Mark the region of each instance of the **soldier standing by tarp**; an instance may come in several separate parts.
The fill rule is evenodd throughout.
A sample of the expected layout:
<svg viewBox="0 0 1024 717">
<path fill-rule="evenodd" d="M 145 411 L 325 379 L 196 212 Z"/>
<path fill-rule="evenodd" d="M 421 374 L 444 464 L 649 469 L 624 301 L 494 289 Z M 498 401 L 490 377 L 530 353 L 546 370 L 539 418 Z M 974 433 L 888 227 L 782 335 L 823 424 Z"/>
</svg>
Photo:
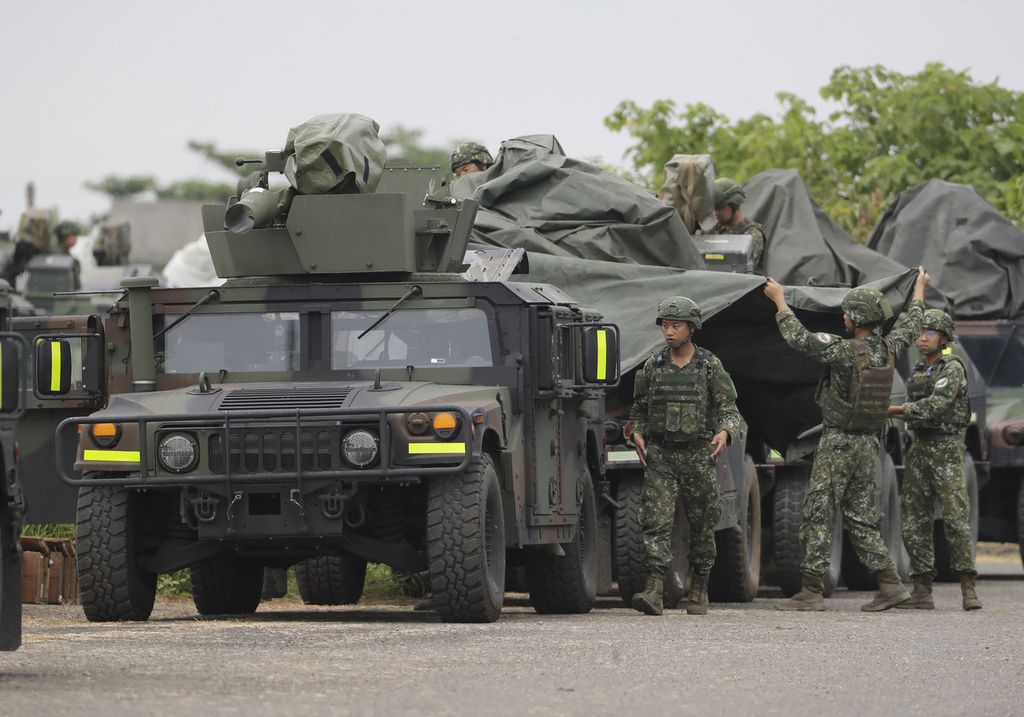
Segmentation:
<svg viewBox="0 0 1024 717">
<path fill-rule="evenodd" d="M 877 483 L 879 436 L 885 424 L 893 378 L 895 357 L 919 335 L 924 308 L 923 297 L 929 275 L 920 267 L 910 306 L 885 337 L 881 333 L 883 323 L 893 315 L 892 308 L 879 290 L 872 287 L 857 287 L 849 292 L 842 302 L 844 326 L 854 335 L 852 339 L 808 331 L 786 304 L 782 285 L 769 279 L 763 292 L 777 307 L 776 320 L 783 337 L 792 348 L 814 360 L 826 364 L 826 372 L 820 384 L 817 399 L 822 411 L 824 429 L 817 448 L 804 507 L 800 534 L 804 549 L 802 588 L 793 598 L 776 606 L 783 610 L 824 610 L 824 578 L 830 559 L 835 522 L 840 512 L 858 558 L 878 580 L 878 591 L 873 600 L 860 608 L 865 612 L 883 611 L 910 598 L 900 579 L 878 528 Z"/>
<path fill-rule="evenodd" d="M 690 614 L 707 614 L 708 605 L 708 576 L 716 555 L 714 531 L 720 516 L 719 493 L 715 460 L 740 429 L 741 420 L 735 404 L 736 392 L 732 381 L 717 357 L 692 343 L 693 333 L 702 326 L 700 308 L 689 298 L 678 296 L 665 299 L 658 305 L 656 322 L 665 338 L 666 348 L 648 359 L 636 376 L 631 420 L 633 426 L 632 439 L 645 471 L 641 502 L 641 515 L 647 574 L 645 589 L 632 597 L 632 607 L 651 616 L 663 613 L 663 576 L 672 559 L 670 541 L 678 499 L 681 495 L 690 527 L 689 562 L 693 578 L 686 610 Z"/>
<path fill-rule="evenodd" d="M 739 207 L 746 198 L 746 191 L 732 179 L 722 177 L 715 180 L 714 211 L 717 222 L 708 234 L 750 235 L 752 239 L 751 262 L 753 273 L 763 274 L 763 263 L 766 240 L 765 230 L 763 226 L 745 217 Z"/>
<path fill-rule="evenodd" d="M 951 565 L 961 578 L 963 610 L 981 609 L 982 605 L 975 591 L 976 572 L 969 523 L 969 502 L 963 466 L 965 429 L 971 420 L 966 372 L 960 357 L 943 352 L 945 348 L 954 338 L 954 323 L 948 314 L 938 309 L 924 311 L 923 330 L 917 344 L 923 356 L 914 367 L 907 385 L 907 404 L 889 406 L 888 415 L 905 419 L 914 437 L 907 455 L 902 488 L 902 517 L 904 542 L 910 557 L 914 589 L 910 599 L 896 607 L 902 608 L 933 609 L 932 583 L 935 575 L 933 534 L 935 501 L 941 505 L 946 538 L 951 550 Z"/>
</svg>

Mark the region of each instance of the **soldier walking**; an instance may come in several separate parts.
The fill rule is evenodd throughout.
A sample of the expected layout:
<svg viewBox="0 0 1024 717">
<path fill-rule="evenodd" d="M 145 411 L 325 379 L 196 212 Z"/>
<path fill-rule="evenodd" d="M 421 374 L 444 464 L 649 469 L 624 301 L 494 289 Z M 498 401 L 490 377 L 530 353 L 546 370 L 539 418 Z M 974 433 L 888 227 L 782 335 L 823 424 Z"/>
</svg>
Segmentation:
<svg viewBox="0 0 1024 717">
<path fill-rule="evenodd" d="M 951 550 L 951 567 L 960 576 L 963 610 L 976 610 L 982 607 L 975 590 L 976 570 L 970 535 L 968 494 L 963 467 L 964 436 L 970 417 L 966 372 L 960 357 L 944 353 L 944 349 L 954 338 L 954 325 L 950 316 L 941 310 L 929 309 L 924 312 L 923 330 L 917 342 L 923 358 L 916 363 L 907 385 L 907 403 L 888 407 L 889 416 L 904 418 L 914 437 L 906 458 L 901 500 L 904 543 L 910 556 L 914 587 L 911 598 L 896 607 L 916 609 L 933 609 L 932 583 L 935 575 L 933 534 L 935 501 L 941 505 L 946 538 Z"/>
<path fill-rule="evenodd" d="M 777 307 L 776 320 L 783 337 L 793 349 L 827 366 L 818 390 L 817 401 L 822 411 L 824 429 L 816 451 L 804 507 L 800 534 L 805 552 L 802 568 L 802 588 L 793 598 L 776 606 L 782 610 L 824 611 L 824 577 L 829 564 L 836 518 L 841 514 L 857 555 L 879 583 L 874 599 L 860 608 L 868 612 L 886 610 L 909 598 L 880 534 L 876 479 L 878 471 L 879 435 L 886 421 L 896 356 L 910 344 L 919 333 L 924 309 L 924 289 L 930 276 L 920 267 L 910 307 L 898 320 L 889 334 L 882 336 L 882 324 L 893 315 L 891 306 L 879 290 L 869 286 L 852 289 L 842 302 L 844 324 L 853 339 L 808 331 L 786 304 L 782 285 L 769 279 L 763 292 Z"/>
<path fill-rule="evenodd" d="M 680 495 L 690 527 L 689 554 L 692 581 L 686 613 L 705 615 L 708 609 L 708 575 L 717 555 L 714 534 L 720 515 L 719 492 L 714 462 L 741 428 L 741 420 L 735 405 L 736 393 L 733 382 L 717 357 L 707 350 L 693 345 L 692 336 L 702 325 L 700 309 L 689 297 L 668 297 L 658 305 L 656 323 L 661 329 L 667 347 L 650 357 L 636 376 L 633 407 L 630 418 L 633 427 L 632 438 L 645 473 L 641 501 L 641 517 L 647 576 L 644 590 L 632 597 L 632 607 L 650 616 L 663 614 L 663 576 L 672 559 L 671 532 Z"/>
</svg>

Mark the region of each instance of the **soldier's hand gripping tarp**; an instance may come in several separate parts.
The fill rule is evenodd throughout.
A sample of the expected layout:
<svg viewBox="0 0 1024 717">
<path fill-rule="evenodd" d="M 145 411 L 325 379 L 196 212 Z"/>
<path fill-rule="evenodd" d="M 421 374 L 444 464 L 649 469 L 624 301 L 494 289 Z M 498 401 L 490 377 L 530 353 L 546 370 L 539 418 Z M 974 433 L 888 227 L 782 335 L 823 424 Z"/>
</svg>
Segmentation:
<svg viewBox="0 0 1024 717">
<path fill-rule="evenodd" d="M 933 277 L 931 285 L 948 298 L 953 317 L 964 319 L 1024 319 L 1024 233 L 1001 214 L 971 186 L 934 179 L 902 192 L 888 209 L 874 231 L 868 245 L 873 249 L 907 265 L 925 265 Z M 929 303 L 940 303 L 938 295 L 929 293 Z"/>
</svg>

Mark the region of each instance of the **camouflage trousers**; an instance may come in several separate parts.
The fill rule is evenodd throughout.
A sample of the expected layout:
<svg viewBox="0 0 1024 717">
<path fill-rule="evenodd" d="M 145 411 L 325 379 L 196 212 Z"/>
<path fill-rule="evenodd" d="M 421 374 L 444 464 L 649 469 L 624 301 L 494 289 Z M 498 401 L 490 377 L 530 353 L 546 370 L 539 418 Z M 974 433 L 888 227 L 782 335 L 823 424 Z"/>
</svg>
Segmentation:
<svg viewBox="0 0 1024 717">
<path fill-rule="evenodd" d="M 873 573 L 894 566 L 879 529 L 879 441 L 876 434 L 857 433 L 827 428 L 819 441 L 804 506 L 800 535 L 805 551 L 802 571 L 823 578 L 828 570 L 837 515 L 841 515 L 856 553 L 866 568 Z"/>
<path fill-rule="evenodd" d="M 963 467 L 964 445 L 960 436 L 939 435 L 927 436 L 915 435 L 907 456 L 901 498 L 904 543 L 910 556 L 912 575 L 936 575 L 934 563 L 934 507 L 937 500 L 941 507 L 946 539 L 951 551 L 950 567 L 959 574 L 976 575 L 969 520 L 969 502 Z"/>
<path fill-rule="evenodd" d="M 720 516 L 719 492 L 715 462 L 709 457 L 712 449 L 709 443 L 702 441 L 694 444 L 664 445 L 648 445 L 647 464 L 641 498 L 641 522 L 646 559 L 645 567 L 650 575 L 662 575 L 672 560 L 671 540 L 676 508 L 681 499 L 690 528 L 689 541 L 689 563 L 693 575 L 707 574 L 715 562 L 716 548 L 714 533 Z"/>
</svg>

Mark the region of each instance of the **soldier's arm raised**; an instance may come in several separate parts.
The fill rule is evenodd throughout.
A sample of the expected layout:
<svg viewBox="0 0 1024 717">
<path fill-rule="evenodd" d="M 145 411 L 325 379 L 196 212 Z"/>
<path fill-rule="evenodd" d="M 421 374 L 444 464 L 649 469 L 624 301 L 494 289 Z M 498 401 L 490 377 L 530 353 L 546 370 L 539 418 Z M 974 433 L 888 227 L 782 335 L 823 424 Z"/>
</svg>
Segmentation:
<svg viewBox="0 0 1024 717">
<path fill-rule="evenodd" d="M 925 287 L 930 279 L 930 275 L 919 265 L 910 307 L 900 315 L 888 336 L 893 348 L 898 352 L 910 346 L 920 333 L 924 309 L 924 293 Z"/>
<path fill-rule="evenodd" d="M 823 332 L 813 333 L 807 330 L 785 302 L 782 285 L 770 278 L 764 288 L 765 295 L 775 304 L 777 313 L 775 318 L 782 336 L 789 346 L 800 353 L 816 361 L 823 363 L 842 363 L 847 357 L 846 343 L 837 336 Z"/>
</svg>

